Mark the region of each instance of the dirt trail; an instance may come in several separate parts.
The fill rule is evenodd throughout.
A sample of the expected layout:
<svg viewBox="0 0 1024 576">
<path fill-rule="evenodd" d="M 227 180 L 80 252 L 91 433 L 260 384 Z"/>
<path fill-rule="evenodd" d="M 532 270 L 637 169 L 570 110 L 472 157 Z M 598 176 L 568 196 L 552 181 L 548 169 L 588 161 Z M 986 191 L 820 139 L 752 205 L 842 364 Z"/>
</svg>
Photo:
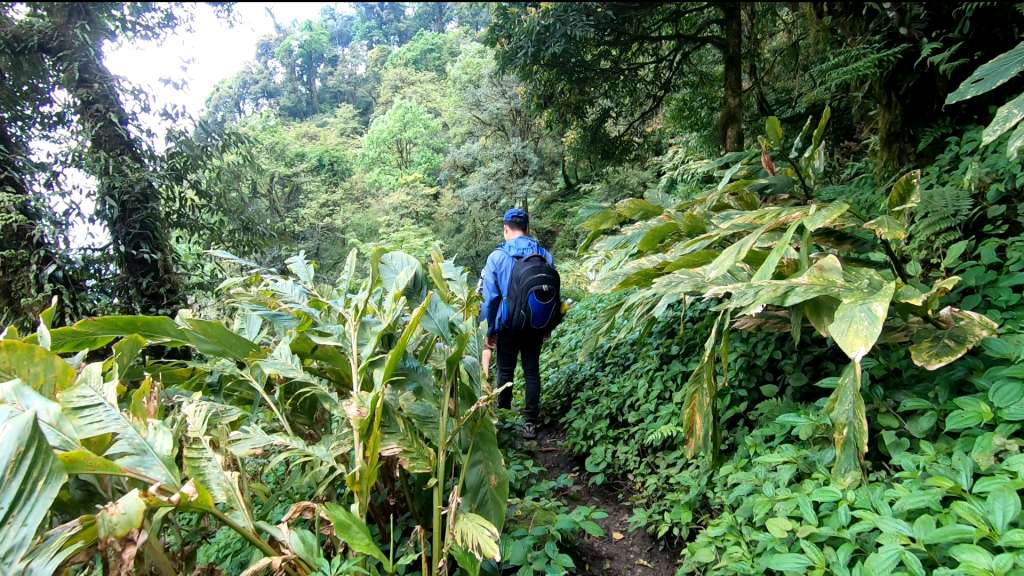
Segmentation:
<svg viewBox="0 0 1024 576">
<path fill-rule="evenodd" d="M 628 520 L 632 512 L 629 506 L 622 503 L 618 494 L 613 488 L 589 486 L 586 472 L 571 454 L 562 448 L 564 432 L 549 429 L 540 431 L 537 443 L 525 448 L 532 456 L 535 461 L 546 468 L 552 480 L 564 473 L 573 477 L 575 481 L 572 489 L 562 497 L 569 506 L 582 505 L 598 507 L 608 513 L 608 517 L 597 522 L 607 533 L 601 538 L 587 537 L 580 543 L 578 573 L 583 576 L 671 576 L 675 574 L 678 551 L 660 548 L 659 543 L 641 529 L 630 533 Z"/>
</svg>

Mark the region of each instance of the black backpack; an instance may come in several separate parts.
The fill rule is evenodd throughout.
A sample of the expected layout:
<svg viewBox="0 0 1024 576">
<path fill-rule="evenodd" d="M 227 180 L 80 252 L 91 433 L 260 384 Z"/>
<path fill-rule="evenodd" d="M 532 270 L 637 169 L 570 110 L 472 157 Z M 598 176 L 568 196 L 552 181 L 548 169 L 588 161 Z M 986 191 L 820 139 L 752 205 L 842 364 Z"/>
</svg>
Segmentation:
<svg viewBox="0 0 1024 576">
<path fill-rule="evenodd" d="M 549 264 L 543 255 L 536 253 L 520 258 L 516 257 L 510 277 L 506 298 L 506 327 L 514 331 L 531 331 L 547 333 L 554 329 L 561 320 L 560 276 L 555 268 Z"/>
</svg>

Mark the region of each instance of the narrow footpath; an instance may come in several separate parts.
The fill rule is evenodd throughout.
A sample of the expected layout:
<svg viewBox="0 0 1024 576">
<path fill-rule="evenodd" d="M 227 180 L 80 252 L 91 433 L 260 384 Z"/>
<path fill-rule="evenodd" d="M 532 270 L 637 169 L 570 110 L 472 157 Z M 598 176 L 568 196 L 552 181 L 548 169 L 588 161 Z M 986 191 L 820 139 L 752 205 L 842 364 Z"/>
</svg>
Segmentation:
<svg viewBox="0 0 1024 576">
<path fill-rule="evenodd" d="M 573 478 L 575 484 L 561 497 L 568 506 L 585 505 L 599 508 L 608 513 L 608 517 L 597 522 L 605 530 L 605 536 L 600 538 L 586 537 L 580 542 L 577 569 L 577 574 L 584 576 L 671 576 L 675 574 L 678 551 L 660 547 L 658 542 L 643 530 L 629 531 L 628 520 L 632 513 L 630 507 L 619 500 L 619 492 L 609 486 L 591 486 L 581 462 L 577 461 L 572 454 L 562 448 L 564 433 L 557 429 L 545 429 L 540 432 L 537 442 L 523 448 L 539 464 L 546 468 L 550 479 L 558 478 L 563 473 Z"/>
</svg>

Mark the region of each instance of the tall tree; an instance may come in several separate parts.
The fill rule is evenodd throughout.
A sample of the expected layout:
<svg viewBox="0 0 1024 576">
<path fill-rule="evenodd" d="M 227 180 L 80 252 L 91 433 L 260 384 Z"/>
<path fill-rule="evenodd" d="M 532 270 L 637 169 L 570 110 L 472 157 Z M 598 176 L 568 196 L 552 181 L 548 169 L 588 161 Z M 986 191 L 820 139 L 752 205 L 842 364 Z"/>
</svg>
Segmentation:
<svg viewBox="0 0 1024 576">
<path fill-rule="evenodd" d="M 110 254 L 117 273 L 114 291 L 118 306 L 125 311 L 153 313 L 170 312 L 181 300 L 180 284 L 174 268 L 172 251 L 162 219 L 157 157 L 142 136 L 137 120 L 123 100 L 122 87 L 102 61 L 104 43 L 116 40 L 155 40 L 188 21 L 191 13 L 179 4 L 119 3 L 69 4 L 29 3 L 13 8 L 4 5 L 0 42 L 9 69 L 19 74 L 17 86 L 30 86 L 38 94 L 66 94 L 66 101 L 60 106 L 62 122 L 52 122 L 46 109 L 23 110 L 14 118 L 19 124 L 11 146 L 4 144 L 7 159 L 37 139 L 56 140 L 55 134 L 68 133 L 79 140 L 82 151 L 76 164 L 96 178 L 96 216 L 105 224 L 110 236 Z M 29 182 L 18 162 L 5 161 L 7 181 Z M 5 101 L 4 113 L 18 108 Z"/>
<path fill-rule="evenodd" d="M 102 61 L 103 42 L 115 39 L 114 18 L 120 10 L 103 4 L 53 3 L 44 7 L 50 25 L 46 47 L 55 64 L 63 73 L 64 87 L 74 99 L 79 122 L 88 138 L 88 170 L 98 179 L 97 210 L 108 226 L 119 274 L 118 289 L 122 308 L 130 311 L 151 313 L 170 312 L 181 300 L 180 284 L 174 269 L 171 246 L 161 223 L 160 195 L 156 182 L 151 176 L 154 160 L 147 147 L 132 131 L 132 117 L 122 102 L 115 78 Z"/>
<path fill-rule="evenodd" d="M 488 39 L 497 48 L 497 58 L 503 67 L 516 70 L 531 89 L 536 107 L 550 112 L 549 117 L 560 129 L 581 129 L 593 148 L 606 157 L 622 152 L 624 144 L 638 144 L 670 95 L 676 94 L 685 83 L 688 69 L 697 65 L 708 50 L 719 56 L 723 69 L 719 140 L 727 152 L 743 147 L 742 22 L 739 3 L 599 3 L 562 3 L 502 4 L 496 8 Z"/>
</svg>

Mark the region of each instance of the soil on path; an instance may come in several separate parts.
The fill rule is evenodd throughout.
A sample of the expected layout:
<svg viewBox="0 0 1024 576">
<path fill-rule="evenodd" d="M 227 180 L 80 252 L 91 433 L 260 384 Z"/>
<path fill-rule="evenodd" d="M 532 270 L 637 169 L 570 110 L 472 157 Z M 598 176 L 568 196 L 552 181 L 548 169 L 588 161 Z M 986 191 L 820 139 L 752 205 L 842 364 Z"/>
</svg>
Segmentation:
<svg viewBox="0 0 1024 576">
<path fill-rule="evenodd" d="M 551 479 L 567 473 L 574 479 L 573 488 L 562 497 L 568 506 L 583 505 L 597 507 L 607 512 L 608 517 L 597 522 L 607 533 L 602 538 L 587 537 L 580 542 L 577 555 L 577 574 L 584 576 L 671 576 L 675 575 L 678 551 L 664 548 L 643 530 L 629 531 L 628 520 L 632 513 L 631 508 L 620 501 L 620 494 L 611 488 L 590 486 L 581 464 L 567 451 L 562 448 L 564 433 L 559 430 L 541 430 L 536 443 L 531 442 L 523 448 L 532 455 L 534 461 L 546 468 Z"/>
</svg>

